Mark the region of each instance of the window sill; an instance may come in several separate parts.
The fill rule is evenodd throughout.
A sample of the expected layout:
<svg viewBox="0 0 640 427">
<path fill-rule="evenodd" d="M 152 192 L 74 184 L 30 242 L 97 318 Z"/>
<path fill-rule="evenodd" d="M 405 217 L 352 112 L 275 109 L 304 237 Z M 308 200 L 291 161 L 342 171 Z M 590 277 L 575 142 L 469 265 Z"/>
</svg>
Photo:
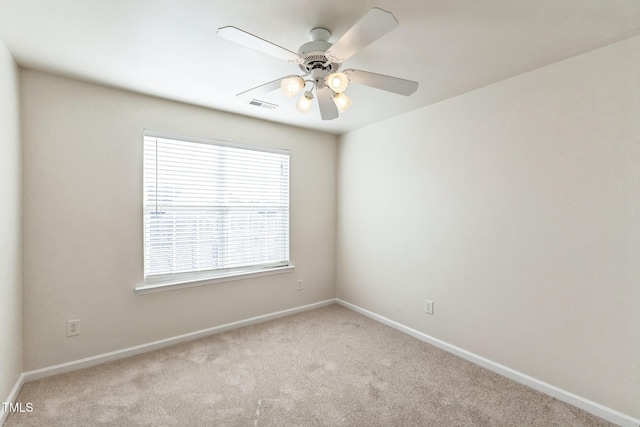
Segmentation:
<svg viewBox="0 0 640 427">
<path fill-rule="evenodd" d="M 281 274 L 288 273 L 295 269 L 294 265 L 285 266 L 255 271 L 245 272 L 237 272 L 208 277 L 183 279 L 175 281 L 154 283 L 141 286 L 135 288 L 135 294 L 140 295 L 161 292 L 207 285 L 224 282 L 238 280 Z"/>
</svg>

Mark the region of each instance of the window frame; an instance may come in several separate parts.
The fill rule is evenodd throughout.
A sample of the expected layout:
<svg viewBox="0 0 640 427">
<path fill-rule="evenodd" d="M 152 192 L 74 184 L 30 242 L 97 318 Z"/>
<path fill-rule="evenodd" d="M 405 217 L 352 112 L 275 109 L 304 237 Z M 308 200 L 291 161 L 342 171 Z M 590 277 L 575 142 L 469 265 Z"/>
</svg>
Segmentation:
<svg viewBox="0 0 640 427">
<path fill-rule="evenodd" d="M 291 224 L 290 220 L 291 208 L 291 152 L 286 149 L 252 145 L 207 138 L 186 136 L 160 132 L 144 129 L 142 137 L 142 213 L 143 227 L 142 232 L 143 236 L 143 284 L 135 288 L 136 294 L 144 294 L 190 287 L 206 285 L 214 283 L 266 276 L 291 272 L 295 268 L 291 260 Z M 208 270 L 173 273 L 147 276 L 147 230 L 147 200 L 145 200 L 145 146 L 147 138 L 157 138 L 227 147 L 258 152 L 279 154 L 288 156 L 287 193 L 287 249 L 288 261 L 284 264 L 237 267 L 231 269 L 223 268 Z"/>
</svg>

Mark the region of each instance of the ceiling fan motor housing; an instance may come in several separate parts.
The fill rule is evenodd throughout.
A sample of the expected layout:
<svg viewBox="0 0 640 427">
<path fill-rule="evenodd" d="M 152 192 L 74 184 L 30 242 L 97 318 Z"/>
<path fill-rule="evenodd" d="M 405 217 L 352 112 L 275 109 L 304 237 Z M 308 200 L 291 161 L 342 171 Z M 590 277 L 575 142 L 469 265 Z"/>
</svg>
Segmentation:
<svg viewBox="0 0 640 427">
<path fill-rule="evenodd" d="M 325 71 L 324 75 L 335 72 L 339 69 L 341 64 L 329 61 L 325 54 L 332 45 L 328 40 L 331 34 L 330 31 L 324 28 L 315 28 L 310 31 L 309 36 L 311 41 L 300 46 L 298 53 L 302 59 L 302 61 L 299 66 L 306 73 L 312 73 L 312 71 L 320 69 Z"/>
</svg>

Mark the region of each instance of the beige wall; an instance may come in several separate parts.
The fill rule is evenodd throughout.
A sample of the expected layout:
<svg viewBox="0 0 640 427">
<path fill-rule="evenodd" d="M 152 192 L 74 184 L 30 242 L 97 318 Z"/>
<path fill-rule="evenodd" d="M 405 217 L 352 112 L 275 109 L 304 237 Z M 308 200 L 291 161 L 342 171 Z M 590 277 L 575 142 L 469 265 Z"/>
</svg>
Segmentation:
<svg viewBox="0 0 640 427">
<path fill-rule="evenodd" d="M 632 38 L 342 136 L 339 148 L 338 197 L 337 283 L 338 297 L 486 358 L 632 416 L 640 415 L 640 39 Z M 435 301 L 435 316 L 424 315 L 424 299 Z"/>
<path fill-rule="evenodd" d="M 0 198 L 2 205 L 0 212 L 0 387 L 0 402 L 5 402 L 22 371 L 22 309 L 21 266 L 21 168 L 19 96 L 19 73 L 18 68 L 2 41 L 0 41 Z"/>
<path fill-rule="evenodd" d="M 24 125 L 24 370 L 30 370 L 154 341 L 260 315 L 324 300 L 335 297 L 335 204 L 337 139 L 332 136 L 139 95 L 31 71 L 22 71 Z M 291 153 L 291 258 L 297 269 L 290 273 L 146 295 L 136 295 L 133 288 L 143 283 L 142 188 L 142 135 L 144 129 L 289 149 Z M 81 319 L 81 336 L 69 338 L 65 336 L 68 319 Z M 296 291 L 296 280 L 304 279 L 304 291 Z"/>
</svg>

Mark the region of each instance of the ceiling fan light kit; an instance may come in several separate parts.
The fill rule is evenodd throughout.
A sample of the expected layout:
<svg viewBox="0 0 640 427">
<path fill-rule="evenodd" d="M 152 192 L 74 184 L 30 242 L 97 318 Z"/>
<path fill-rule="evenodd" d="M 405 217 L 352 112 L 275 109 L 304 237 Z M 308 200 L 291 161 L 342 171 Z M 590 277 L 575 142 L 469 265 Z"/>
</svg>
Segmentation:
<svg viewBox="0 0 640 427">
<path fill-rule="evenodd" d="M 289 76 L 281 79 L 281 89 L 285 97 L 289 98 L 293 97 L 300 92 L 305 85 L 304 80 L 299 76 Z"/>
<path fill-rule="evenodd" d="M 346 74 L 342 73 L 334 73 L 328 75 L 325 80 L 325 84 L 327 84 L 335 93 L 339 94 L 345 91 L 348 85 L 349 80 Z"/>
<path fill-rule="evenodd" d="M 339 93 L 335 95 L 334 94 L 333 99 L 339 111 L 342 113 L 346 112 L 349 108 L 351 106 L 352 102 L 351 98 L 350 98 L 343 93 Z"/>
<path fill-rule="evenodd" d="M 312 104 L 313 98 L 314 98 L 313 94 L 309 91 L 305 91 L 305 92 L 300 98 L 296 104 L 296 107 L 299 112 L 303 113 L 307 113 L 310 111 Z"/>
<path fill-rule="evenodd" d="M 309 34 L 310 42 L 303 44 L 296 53 L 234 27 L 223 27 L 218 29 L 218 36 L 228 40 L 286 60 L 299 66 L 304 74 L 287 76 L 243 92 L 236 96 L 249 97 L 270 92 L 280 87 L 287 99 L 295 96 L 310 82 L 312 86 L 310 90 L 306 90 L 296 103 L 296 108 L 303 113 L 307 113 L 312 105 L 315 92 L 322 120 L 332 120 L 339 116 L 338 112 L 344 113 L 351 106 L 352 101 L 344 92 L 350 83 L 364 85 L 407 96 L 415 92 L 419 86 L 417 82 L 360 70 L 350 69 L 338 72 L 343 62 L 360 50 L 398 26 L 398 22 L 391 13 L 378 8 L 373 8 L 366 14 L 349 30 L 333 44 L 328 41 L 332 33 L 327 28 L 313 28 Z M 305 80 L 310 74 L 311 80 Z"/>
</svg>

